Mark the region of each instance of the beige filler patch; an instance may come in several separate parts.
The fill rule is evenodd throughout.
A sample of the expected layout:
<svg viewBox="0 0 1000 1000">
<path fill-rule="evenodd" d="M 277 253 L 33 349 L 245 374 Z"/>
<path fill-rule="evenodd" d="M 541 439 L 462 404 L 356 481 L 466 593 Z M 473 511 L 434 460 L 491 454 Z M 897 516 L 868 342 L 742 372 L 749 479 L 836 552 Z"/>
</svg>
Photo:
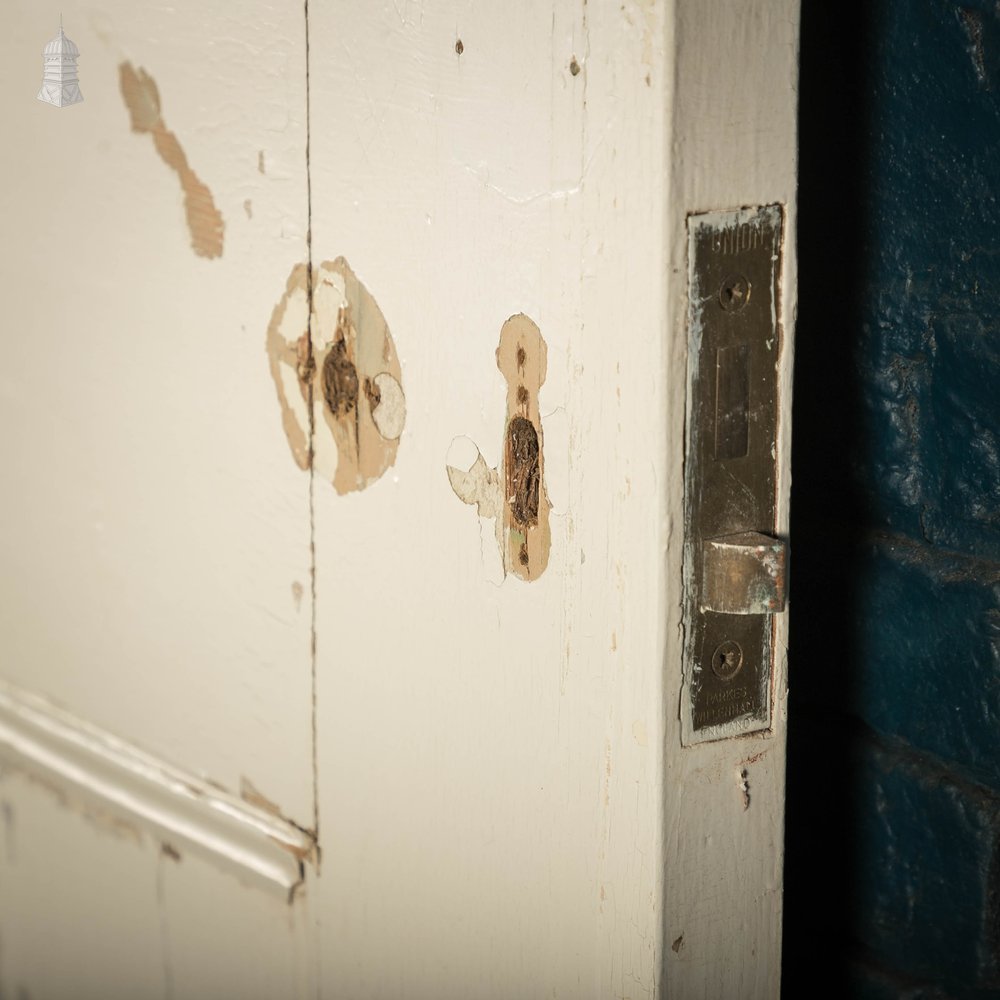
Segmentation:
<svg viewBox="0 0 1000 1000">
<path fill-rule="evenodd" d="M 273 311 L 267 334 L 267 351 L 282 410 L 282 423 L 296 463 L 305 470 L 312 464 L 317 475 L 330 481 L 339 494 L 362 490 L 376 480 L 394 463 L 406 416 L 401 369 L 391 335 L 379 306 L 342 257 L 314 268 L 310 285 L 307 264 L 295 265 L 288 279 L 284 296 Z"/>
<path fill-rule="evenodd" d="M 543 437 L 538 401 L 539 390 L 545 379 L 547 349 L 537 325 L 525 315 L 517 314 L 503 324 L 496 354 L 498 368 L 507 381 L 507 411 L 502 462 L 496 470 L 490 469 L 478 449 L 473 463 L 465 469 L 447 465 L 447 471 L 453 491 L 464 503 L 476 505 L 480 517 L 496 519 L 496 533 L 505 573 L 512 572 L 523 580 L 535 580 L 547 567 L 551 540 L 549 522 L 551 506 L 545 489 Z"/>
<path fill-rule="evenodd" d="M 163 161 L 178 174 L 184 195 L 184 206 L 193 249 L 197 255 L 209 258 L 216 258 L 222 255 L 224 238 L 224 221 L 214 202 L 211 192 L 190 167 L 185 154 L 175 135 L 167 129 L 161 115 L 159 94 L 154 80 L 141 68 L 137 70 L 127 61 L 119 66 L 120 88 L 130 115 L 132 131 L 140 134 L 147 133 L 152 135 L 155 148 Z"/>
</svg>

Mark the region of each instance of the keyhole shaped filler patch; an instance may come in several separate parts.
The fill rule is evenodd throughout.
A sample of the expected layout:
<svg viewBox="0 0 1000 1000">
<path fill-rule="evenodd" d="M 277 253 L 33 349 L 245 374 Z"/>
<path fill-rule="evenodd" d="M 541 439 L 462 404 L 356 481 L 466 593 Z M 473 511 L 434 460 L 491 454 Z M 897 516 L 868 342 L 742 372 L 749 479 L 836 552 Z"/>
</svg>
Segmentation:
<svg viewBox="0 0 1000 1000">
<path fill-rule="evenodd" d="M 509 572 L 526 581 L 537 579 L 547 567 L 551 540 L 549 519 L 551 508 L 544 480 L 544 440 L 537 397 L 546 375 L 547 347 L 538 327 L 529 317 L 518 313 L 503 323 L 496 355 L 497 366 L 507 383 L 506 417 L 500 465 L 491 470 L 477 447 L 475 461 L 466 470 L 448 463 L 447 472 L 452 489 L 464 503 L 476 506 L 481 517 L 495 520 L 496 536 L 505 575 Z"/>
<path fill-rule="evenodd" d="M 318 476 L 331 482 L 338 495 L 363 490 L 382 476 L 395 460 L 406 417 L 401 368 L 390 331 L 378 304 L 342 257 L 314 268 L 311 277 L 306 264 L 295 265 L 287 281 L 285 293 L 273 312 L 267 335 L 267 353 L 281 408 L 282 424 L 295 460 L 302 470 L 312 466 Z"/>
</svg>

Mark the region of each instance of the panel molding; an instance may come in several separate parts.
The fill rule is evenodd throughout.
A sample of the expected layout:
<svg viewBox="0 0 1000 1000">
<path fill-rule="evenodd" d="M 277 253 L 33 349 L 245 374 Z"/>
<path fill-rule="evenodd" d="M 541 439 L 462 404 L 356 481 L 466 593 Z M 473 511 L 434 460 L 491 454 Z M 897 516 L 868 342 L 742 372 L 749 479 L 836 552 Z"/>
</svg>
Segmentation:
<svg viewBox="0 0 1000 1000">
<path fill-rule="evenodd" d="M 180 851 L 189 849 L 248 883 L 292 899 L 304 876 L 304 863 L 314 857 L 314 837 L 285 819 L 250 804 L 196 776 L 171 765 L 34 694 L 9 683 L 0 681 L 0 760 L 74 801 L 125 822 Z"/>
</svg>

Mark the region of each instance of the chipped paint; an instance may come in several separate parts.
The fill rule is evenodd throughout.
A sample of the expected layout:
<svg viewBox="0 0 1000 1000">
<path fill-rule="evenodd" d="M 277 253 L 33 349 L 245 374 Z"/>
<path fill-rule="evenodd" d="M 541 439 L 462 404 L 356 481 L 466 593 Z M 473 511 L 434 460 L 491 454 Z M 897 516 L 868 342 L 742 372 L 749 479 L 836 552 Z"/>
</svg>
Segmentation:
<svg viewBox="0 0 1000 1000">
<path fill-rule="evenodd" d="M 180 853 L 173 845 L 168 842 L 163 842 L 161 845 L 161 855 L 177 863 L 181 863 L 182 857 Z"/>
<path fill-rule="evenodd" d="M 280 808 L 276 803 L 265 796 L 245 776 L 241 776 L 240 783 L 240 796 L 243 801 L 272 815 L 278 817 L 282 816 Z"/>
<path fill-rule="evenodd" d="M 477 447 L 474 461 L 463 469 L 448 462 L 446 469 L 453 492 L 466 504 L 475 505 L 480 517 L 496 519 L 496 533 L 505 575 L 510 571 L 525 581 L 535 580 L 547 567 L 551 538 L 549 520 L 551 505 L 545 488 L 543 434 L 537 397 L 546 375 L 547 348 L 537 325 L 525 315 L 519 314 L 509 318 L 503 325 L 496 355 L 497 366 L 507 382 L 507 410 L 501 466 L 491 470 Z"/>
<path fill-rule="evenodd" d="M 22 774 L 33 784 L 51 791 L 59 803 L 108 831 L 142 844 L 146 834 L 187 853 L 187 848 L 245 880 L 286 897 L 303 880 L 303 861 L 315 855 L 315 835 L 287 819 L 245 802 L 204 779 L 181 770 L 81 720 L 37 696 L 4 682 L 0 687 L 0 777 L 5 778 L 8 770 Z"/>
<path fill-rule="evenodd" d="M 744 812 L 749 809 L 751 801 L 749 777 L 749 771 L 744 767 L 739 773 L 739 786 L 742 798 Z"/>
<path fill-rule="evenodd" d="M 82 819 L 97 831 L 136 845 L 142 845 L 144 841 L 143 833 L 139 826 L 118 814 L 112 809 L 105 808 L 100 801 L 91 796 L 73 794 L 54 776 L 32 768 L 19 761 L 8 762 L 0 774 L 5 781 L 9 777 L 15 777 L 30 787 L 40 790 L 46 794 L 61 808 Z"/>
<path fill-rule="evenodd" d="M 138 134 L 151 134 L 157 152 L 163 161 L 178 175 L 184 195 L 184 207 L 193 250 L 197 255 L 208 258 L 216 258 L 222 255 L 224 239 L 224 222 L 209 189 L 198 177 L 188 163 L 186 155 L 174 133 L 168 130 L 162 118 L 159 93 L 155 81 L 142 68 L 136 69 L 127 61 L 119 65 L 119 80 L 121 92 L 130 116 L 132 131 Z"/>
<path fill-rule="evenodd" d="M 332 483 L 339 495 L 363 489 L 379 478 L 394 462 L 407 415 L 401 369 L 391 334 L 378 304 L 342 257 L 314 268 L 311 283 L 307 264 L 295 265 L 288 279 L 283 297 L 273 311 L 267 334 L 267 352 L 281 407 L 283 427 L 297 465 L 304 470 L 312 465 L 316 474 Z"/>
</svg>

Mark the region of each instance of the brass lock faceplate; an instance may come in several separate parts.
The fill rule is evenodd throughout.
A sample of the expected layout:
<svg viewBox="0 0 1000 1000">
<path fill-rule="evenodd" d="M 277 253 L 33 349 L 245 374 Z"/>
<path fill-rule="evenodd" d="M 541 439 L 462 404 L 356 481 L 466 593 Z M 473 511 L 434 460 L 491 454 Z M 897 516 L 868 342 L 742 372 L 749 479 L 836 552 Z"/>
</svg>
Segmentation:
<svg viewBox="0 0 1000 1000">
<path fill-rule="evenodd" d="M 785 545 L 773 536 L 776 529 L 777 384 L 780 343 L 779 297 L 782 233 L 782 207 L 777 205 L 690 216 L 688 220 L 689 262 L 688 428 L 685 486 L 685 691 L 682 700 L 682 742 L 692 744 L 770 728 L 773 666 L 773 615 L 784 609 Z"/>
</svg>

